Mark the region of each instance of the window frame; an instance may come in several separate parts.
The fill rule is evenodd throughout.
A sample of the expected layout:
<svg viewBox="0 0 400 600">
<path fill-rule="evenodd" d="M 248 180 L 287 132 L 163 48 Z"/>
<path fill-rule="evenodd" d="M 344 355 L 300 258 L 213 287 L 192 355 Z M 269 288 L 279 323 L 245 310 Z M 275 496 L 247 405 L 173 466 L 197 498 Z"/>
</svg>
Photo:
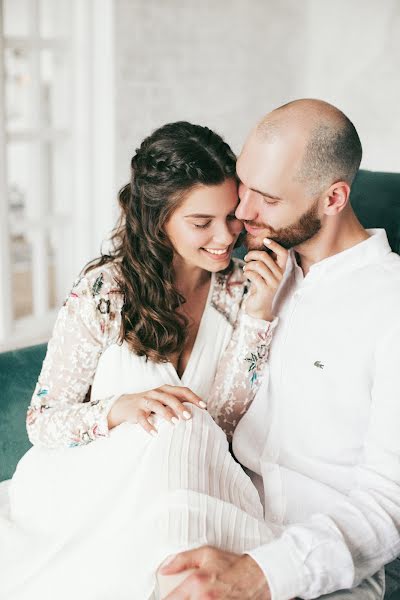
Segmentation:
<svg viewBox="0 0 400 600">
<path fill-rule="evenodd" d="M 0 30 L 0 55 L 4 56 L 4 47 L 28 47 L 35 54 L 36 108 L 39 112 L 40 50 L 45 49 L 63 48 L 68 56 L 72 90 L 70 123 L 67 131 L 40 126 L 35 129 L 10 133 L 6 127 L 5 102 L 5 76 L 3 60 L 0 60 L 0 168 L 0 193 L 3 200 L 0 204 L 0 312 L 0 351 L 48 341 L 61 302 L 84 264 L 99 253 L 101 243 L 112 227 L 115 216 L 113 208 L 115 166 L 114 161 L 114 140 L 115 130 L 113 85 L 114 75 L 114 0 L 71 0 L 71 37 L 63 40 L 43 38 L 39 35 L 39 0 L 30 0 L 31 19 L 35 22 L 27 38 L 6 36 Z M 70 144 L 68 175 L 72 180 L 69 214 L 46 216 L 39 205 L 38 215 L 43 219 L 40 223 L 27 222 L 25 226 L 30 237 L 37 241 L 36 258 L 32 256 L 33 300 L 33 314 L 14 320 L 12 312 L 10 221 L 7 181 L 6 144 L 12 141 L 31 141 L 39 144 L 43 153 L 44 140 Z M 56 232 L 59 241 L 58 256 L 55 266 L 56 286 L 56 309 L 48 309 L 48 277 L 45 271 L 48 264 L 43 253 L 46 236 Z M 3 2 L 0 0 L 0 21 L 2 16 Z"/>
</svg>

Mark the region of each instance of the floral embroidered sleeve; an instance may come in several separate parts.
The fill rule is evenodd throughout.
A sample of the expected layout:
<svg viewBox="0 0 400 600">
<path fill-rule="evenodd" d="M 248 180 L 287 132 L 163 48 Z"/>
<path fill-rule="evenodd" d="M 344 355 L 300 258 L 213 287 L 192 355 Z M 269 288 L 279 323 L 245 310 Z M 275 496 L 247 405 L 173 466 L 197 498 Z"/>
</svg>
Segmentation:
<svg viewBox="0 0 400 600">
<path fill-rule="evenodd" d="M 245 311 L 246 294 L 247 290 L 245 279 L 240 269 L 236 268 L 227 280 L 225 285 L 221 290 L 216 308 L 224 312 L 231 321 L 233 326 L 232 336 L 220 361 L 216 375 L 207 404 L 208 410 L 214 419 L 226 433 L 230 442 L 235 428 L 251 404 L 260 386 L 267 361 L 269 348 L 274 330 L 278 322 L 277 318 L 271 322 L 249 316 Z"/>
<path fill-rule="evenodd" d="M 59 312 L 40 375 L 27 414 L 27 430 L 30 441 L 34 444 L 51 448 L 80 445 L 108 435 L 107 415 L 116 397 L 111 397 L 94 401 L 90 401 L 90 389 L 100 356 L 108 346 L 117 341 L 120 329 L 123 298 L 106 267 L 101 272 L 97 269 L 77 281 L 64 305 Z"/>
</svg>

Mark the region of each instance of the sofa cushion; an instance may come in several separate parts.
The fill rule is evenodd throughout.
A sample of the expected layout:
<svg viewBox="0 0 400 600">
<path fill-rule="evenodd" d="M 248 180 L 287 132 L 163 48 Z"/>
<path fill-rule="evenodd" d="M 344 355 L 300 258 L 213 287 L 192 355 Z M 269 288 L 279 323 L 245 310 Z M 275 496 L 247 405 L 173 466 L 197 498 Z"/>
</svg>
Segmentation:
<svg viewBox="0 0 400 600">
<path fill-rule="evenodd" d="M 389 173 L 365 171 L 360 171 L 357 176 L 354 182 L 350 198 L 354 210 L 363 226 L 367 228 L 384 228 L 387 233 L 389 242 L 393 251 L 400 254 L 400 174 L 396 173 Z"/>
<path fill-rule="evenodd" d="M 0 481 L 11 477 L 20 458 L 30 447 L 30 443 L 27 437 L 25 425 L 26 412 L 39 374 L 45 354 L 47 345 L 43 344 L 10 352 L 0 353 Z"/>
</svg>

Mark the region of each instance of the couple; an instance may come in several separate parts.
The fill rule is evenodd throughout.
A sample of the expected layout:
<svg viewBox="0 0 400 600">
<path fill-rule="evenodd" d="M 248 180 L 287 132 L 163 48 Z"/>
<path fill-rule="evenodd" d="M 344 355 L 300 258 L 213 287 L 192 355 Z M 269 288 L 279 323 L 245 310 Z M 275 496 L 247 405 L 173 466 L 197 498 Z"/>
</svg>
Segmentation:
<svg viewBox="0 0 400 600">
<path fill-rule="evenodd" d="M 35 446 L 21 459 L 13 479 L 7 483 L 9 501 L 0 519 L 0 599 L 57 598 L 198 600 L 209 598 L 252 600 L 329 597 L 368 600 L 384 598 L 384 565 L 400 553 L 400 450 L 398 433 L 400 366 L 400 258 L 391 252 L 384 231 L 363 229 L 348 203 L 350 187 L 361 161 L 361 145 L 353 124 L 335 107 L 314 99 L 288 103 L 269 114 L 251 131 L 238 160 L 220 137 L 206 128 L 183 123 L 167 124 L 145 139 L 132 161 L 132 180 L 120 193 L 121 220 L 114 234 L 114 251 L 87 266 L 59 315 L 27 417 L 28 435 Z M 245 228 L 247 251 L 244 263 L 232 259 L 232 251 Z"/>
</svg>

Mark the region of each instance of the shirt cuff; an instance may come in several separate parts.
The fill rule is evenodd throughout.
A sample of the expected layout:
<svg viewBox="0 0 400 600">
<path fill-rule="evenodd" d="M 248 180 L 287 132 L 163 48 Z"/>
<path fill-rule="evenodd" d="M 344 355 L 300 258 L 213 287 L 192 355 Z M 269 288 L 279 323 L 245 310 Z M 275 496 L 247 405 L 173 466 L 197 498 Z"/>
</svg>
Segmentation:
<svg viewBox="0 0 400 600">
<path fill-rule="evenodd" d="M 281 537 L 265 545 L 256 548 L 246 553 L 255 560 L 265 575 L 270 590 L 271 600 L 290 600 L 305 593 L 308 588 L 308 576 L 304 563 L 300 558 L 290 539 L 283 534 Z"/>
<path fill-rule="evenodd" d="M 95 421 L 95 426 L 94 437 L 107 437 L 110 432 L 108 425 L 108 416 L 111 409 L 116 400 L 123 394 L 119 393 L 114 395 L 113 396 L 98 400 L 94 400 L 91 404 L 98 408 L 98 410 Z"/>
</svg>

